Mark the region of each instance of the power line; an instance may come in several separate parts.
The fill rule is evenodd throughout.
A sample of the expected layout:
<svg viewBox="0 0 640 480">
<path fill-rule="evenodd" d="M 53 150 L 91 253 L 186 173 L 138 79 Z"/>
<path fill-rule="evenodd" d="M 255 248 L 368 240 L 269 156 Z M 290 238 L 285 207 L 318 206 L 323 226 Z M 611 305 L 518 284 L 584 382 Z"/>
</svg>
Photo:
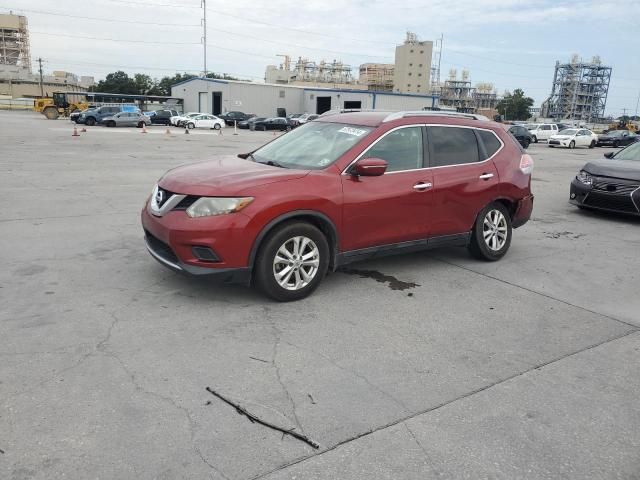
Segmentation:
<svg viewBox="0 0 640 480">
<path fill-rule="evenodd" d="M 91 20 L 115 23 L 121 23 L 143 25 L 165 26 L 172 27 L 200 27 L 200 24 L 185 24 L 169 23 L 147 22 L 134 20 L 130 20 L 106 18 L 83 16 L 71 14 L 47 11 L 34 10 L 12 7 L 0 6 L 0 8 L 15 11 L 45 15 L 56 16 L 87 20 Z"/>
<path fill-rule="evenodd" d="M 111 2 L 116 3 L 120 3 L 128 5 L 133 5 L 156 8 L 157 7 L 183 8 L 187 8 L 200 9 L 200 6 L 190 5 L 166 4 L 150 3 L 146 3 L 137 1 L 119 0 L 108 0 Z"/>
<path fill-rule="evenodd" d="M 154 41 L 134 40 L 128 40 L 111 38 L 76 35 L 57 33 L 42 32 L 36 31 L 31 31 L 30 34 L 35 34 L 53 36 L 73 38 L 84 39 L 129 43 L 147 44 L 156 45 L 181 46 L 182 45 L 200 45 L 200 42 L 158 42 Z"/>
</svg>

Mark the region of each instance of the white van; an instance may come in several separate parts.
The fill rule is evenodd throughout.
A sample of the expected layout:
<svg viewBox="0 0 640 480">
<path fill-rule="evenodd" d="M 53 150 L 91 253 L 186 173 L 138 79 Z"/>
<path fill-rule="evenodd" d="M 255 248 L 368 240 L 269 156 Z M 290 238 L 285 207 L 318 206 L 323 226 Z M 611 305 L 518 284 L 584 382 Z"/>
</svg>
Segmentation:
<svg viewBox="0 0 640 480">
<path fill-rule="evenodd" d="M 529 132 L 532 136 L 532 140 L 534 143 L 538 143 L 538 141 L 543 140 L 548 141 L 551 136 L 558 134 L 558 128 L 556 124 L 528 124 L 524 126 L 529 130 Z"/>
</svg>

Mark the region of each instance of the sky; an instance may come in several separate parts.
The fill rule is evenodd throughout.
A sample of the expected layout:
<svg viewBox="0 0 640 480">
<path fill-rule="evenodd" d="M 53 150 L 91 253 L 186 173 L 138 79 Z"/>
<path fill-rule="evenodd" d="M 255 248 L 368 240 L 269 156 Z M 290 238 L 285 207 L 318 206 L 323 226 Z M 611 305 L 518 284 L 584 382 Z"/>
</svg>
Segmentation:
<svg viewBox="0 0 640 480">
<path fill-rule="evenodd" d="M 421 40 L 434 40 L 444 35 L 441 77 L 446 78 L 450 69 L 469 70 L 471 83 L 492 82 L 499 93 L 521 87 L 539 106 L 550 94 L 555 62 L 568 62 L 573 53 L 588 61 L 598 54 L 604 64 L 613 67 L 606 112 L 615 116 L 636 112 L 640 90 L 640 52 L 636 39 L 640 18 L 640 2 L 601 0 L 527 0 L 305 0 L 298 2 L 287 0 L 207 0 L 207 70 L 262 82 L 266 65 L 282 63 L 282 54 L 314 60 L 340 60 L 354 67 L 354 77 L 360 64 L 370 62 L 393 63 L 395 46 L 403 42 L 407 31 L 415 32 Z M 0 13 L 12 12 L 28 16 L 33 64 L 42 57 L 45 73 L 60 69 L 101 79 L 109 72 L 123 70 L 130 74 L 145 73 L 157 78 L 181 72 L 200 73 L 203 69 L 203 37 L 201 0 L 0 0 Z"/>
</svg>

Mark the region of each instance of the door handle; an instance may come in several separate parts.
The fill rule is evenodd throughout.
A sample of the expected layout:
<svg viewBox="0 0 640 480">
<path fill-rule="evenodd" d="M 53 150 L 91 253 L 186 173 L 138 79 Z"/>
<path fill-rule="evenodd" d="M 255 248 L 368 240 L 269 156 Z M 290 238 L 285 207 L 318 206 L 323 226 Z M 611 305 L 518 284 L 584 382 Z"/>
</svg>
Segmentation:
<svg viewBox="0 0 640 480">
<path fill-rule="evenodd" d="M 413 188 L 414 190 L 423 191 L 428 189 L 432 187 L 432 183 L 428 182 L 427 183 L 423 182 L 420 182 L 413 186 Z"/>
<path fill-rule="evenodd" d="M 494 174 L 492 173 L 485 173 L 481 175 L 480 174 L 479 179 L 488 180 L 492 178 L 493 178 Z"/>
</svg>

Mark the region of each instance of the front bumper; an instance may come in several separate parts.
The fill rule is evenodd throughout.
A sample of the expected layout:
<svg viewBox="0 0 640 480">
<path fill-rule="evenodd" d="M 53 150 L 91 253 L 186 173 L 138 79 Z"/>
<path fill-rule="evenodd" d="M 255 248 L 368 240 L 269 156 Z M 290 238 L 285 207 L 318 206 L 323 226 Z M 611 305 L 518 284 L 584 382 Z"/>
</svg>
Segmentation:
<svg viewBox="0 0 640 480">
<path fill-rule="evenodd" d="M 562 140 L 552 139 L 548 141 L 548 145 L 551 146 L 555 146 L 568 147 L 571 141 L 572 140 Z"/>
<path fill-rule="evenodd" d="M 533 207 L 534 195 L 530 195 L 525 197 L 518 201 L 517 207 L 512 219 L 512 227 L 517 228 L 527 223 L 530 218 L 532 213 Z"/>
<path fill-rule="evenodd" d="M 597 210 L 620 213 L 637 216 L 640 216 L 640 188 L 628 187 L 621 184 L 622 189 L 614 191 L 608 191 L 603 188 L 596 188 L 592 185 L 586 185 L 574 178 L 570 186 L 570 197 L 569 202 L 574 205 L 581 207 Z M 594 184 L 598 184 L 597 176 L 594 180 Z"/>
<path fill-rule="evenodd" d="M 170 211 L 162 217 L 157 217 L 150 213 L 146 205 L 141 212 L 141 220 L 145 235 L 145 240 L 148 251 L 158 262 L 175 271 L 192 275 L 201 275 L 214 276 L 224 282 L 250 284 L 251 270 L 248 261 L 252 245 L 251 238 L 246 232 L 245 227 L 250 219 L 241 213 L 194 219 L 188 217 L 184 211 Z M 215 261 L 199 259 L 195 251 L 199 248 L 206 248 L 215 254 Z"/>
</svg>

